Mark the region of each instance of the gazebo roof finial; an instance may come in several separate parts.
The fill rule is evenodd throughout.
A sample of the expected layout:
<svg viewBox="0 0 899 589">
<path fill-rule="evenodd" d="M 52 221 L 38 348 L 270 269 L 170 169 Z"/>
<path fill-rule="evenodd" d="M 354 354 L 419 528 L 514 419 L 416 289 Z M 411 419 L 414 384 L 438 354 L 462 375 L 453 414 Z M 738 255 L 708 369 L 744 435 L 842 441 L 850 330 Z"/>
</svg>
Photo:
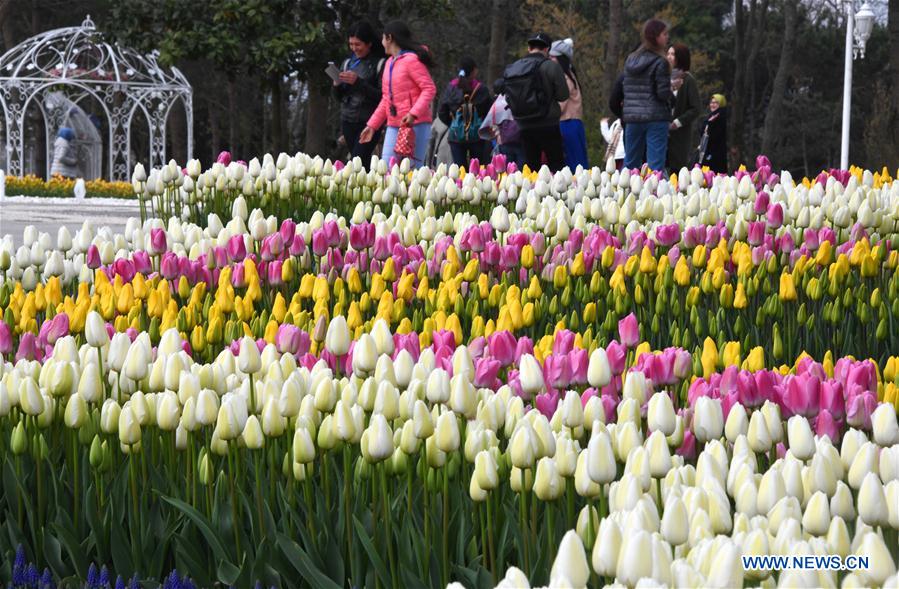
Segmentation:
<svg viewBox="0 0 899 589">
<path fill-rule="evenodd" d="M 82 28 L 89 29 L 96 29 L 95 24 L 91 19 L 89 13 L 85 18 L 81 25 Z"/>
</svg>

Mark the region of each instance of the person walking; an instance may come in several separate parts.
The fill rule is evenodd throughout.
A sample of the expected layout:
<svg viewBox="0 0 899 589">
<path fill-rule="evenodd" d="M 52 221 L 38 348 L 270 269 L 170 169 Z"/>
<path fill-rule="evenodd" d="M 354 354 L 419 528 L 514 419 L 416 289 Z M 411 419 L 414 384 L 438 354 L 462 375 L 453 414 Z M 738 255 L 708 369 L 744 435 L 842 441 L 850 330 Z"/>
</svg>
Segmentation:
<svg viewBox="0 0 899 589">
<path fill-rule="evenodd" d="M 339 78 L 334 82 L 335 90 L 341 106 L 341 131 L 351 158 L 358 156 L 367 164 L 381 135 L 379 130 L 368 143 L 359 143 L 359 137 L 367 122 L 377 107 L 381 97 L 381 76 L 385 60 L 384 50 L 372 25 L 364 20 L 350 26 L 347 32 L 348 46 L 352 54 L 341 63 Z"/>
<path fill-rule="evenodd" d="M 728 173 L 727 152 L 727 112 L 726 108 L 727 102 L 724 94 L 713 94 L 708 107 L 710 112 L 703 124 L 703 130 L 700 148 L 700 164 L 707 167 L 715 173 Z"/>
<path fill-rule="evenodd" d="M 479 135 L 479 130 L 490 109 L 492 101 L 488 88 L 477 79 L 478 69 L 473 57 L 466 57 L 461 60 L 460 69 L 456 78 L 450 81 L 445 90 L 438 106 L 438 118 L 448 126 L 448 140 L 454 163 L 460 166 L 467 165 L 472 158 L 482 159 L 488 155 L 487 144 Z"/>
<path fill-rule="evenodd" d="M 502 79 L 497 79 L 494 84 L 494 89 L 497 97 L 491 106 L 479 132 L 481 138 L 487 141 L 495 141 L 494 153 L 504 155 L 508 162 L 514 162 L 519 169 L 523 167 L 525 160 L 525 153 L 521 138 L 520 130 L 508 106 L 505 96 L 502 92 Z"/>
<path fill-rule="evenodd" d="M 427 48 L 413 39 L 411 32 L 406 24 L 400 21 L 394 21 L 386 24 L 381 42 L 389 58 L 385 64 L 381 82 L 382 94 L 380 102 L 361 133 L 359 141 L 364 144 L 372 141 L 375 132 L 386 123 L 387 127 L 381 157 L 388 160 L 394 157 L 409 157 L 416 168 L 424 165 L 432 122 L 431 103 L 436 95 L 436 88 L 428 70 L 434 63 Z"/>
<path fill-rule="evenodd" d="M 73 144 L 75 136 L 73 129 L 66 127 L 61 127 L 58 131 L 54 145 L 53 158 L 51 168 L 51 176 L 61 176 L 67 178 L 75 178 L 80 176 L 76 148 Z"/>
<path fill-rule="evenodd" d="M 550 170 L 555 172 L 563 168 L 565 163 L 560 123 L 561 111 L 559 104 L 569 98 L 568 86 L 561 66 L 547 57 L 553 41 L 546 33 L 537 33 L 528 40 L 528 55 L 506 67 L 503 77 L 503 92 L 512 114 L 519 127 L 528 165 L 537 170 L 542 164 L 542 156 L 545 155 Z"/>
<path fill-rule="evenodd" d="M 667 24 L 660 20 L 651 19 L 644 23 L 641 46 L 627 57 L 624 70 L 623 89 L 624 96 L 622 121 L 625 127 L 625 141 L 626 155 L 624 164 L 627 169 L 639 168 L 646 162 L 652 170 L 664 170 L 665 165 L 673 95 L 671 88 L 670 66 L 665 56 L 669 37 Z"/>
<path fill-rule="evenodd" d="M 672 120 L 669 126 L 668 155 L 668 169 L 676 174 L 680 169 L 692 165 L 690 159 L 696 144 L 696 123 L 700 116 L 701 106 L 697 82 L 690 72 L 691 56 L 689 48 L 681 43 L 675 43 L 668 51 L 667 57 L 672 70 L 672 91 L 675 97 L 675 104 L 672 114 Z"/>
<path fill-rule="evenodd" d="M 580 165 L 584 169 L 589 168 L 585 128 L 582 121 L 583 115 L 582 97 L 579 83 L 573 63 L 573 40 L 569 38 L 557 41 L 552 44 L 549 54 L 560 66 L 564 73 L 569 92 L 569 99 L 560 102 L 560 131 L 562 135 L 564 152 L 566 165 L 573 171 Z"/>
</svg>

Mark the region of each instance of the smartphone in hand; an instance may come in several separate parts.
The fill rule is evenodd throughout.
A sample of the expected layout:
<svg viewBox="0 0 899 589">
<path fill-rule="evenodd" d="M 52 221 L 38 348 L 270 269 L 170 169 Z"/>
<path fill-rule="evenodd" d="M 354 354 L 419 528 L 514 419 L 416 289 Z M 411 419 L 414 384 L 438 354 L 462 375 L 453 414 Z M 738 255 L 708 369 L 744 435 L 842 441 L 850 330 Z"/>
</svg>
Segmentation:
<svg viewBox="0 0 899 589">
<path fill-rule="evenodd" d="M 333 62 L 330 62 L 324 72 L 335 82 L 340 82 L 339 77 L 340 71 Z"/>
</svg>

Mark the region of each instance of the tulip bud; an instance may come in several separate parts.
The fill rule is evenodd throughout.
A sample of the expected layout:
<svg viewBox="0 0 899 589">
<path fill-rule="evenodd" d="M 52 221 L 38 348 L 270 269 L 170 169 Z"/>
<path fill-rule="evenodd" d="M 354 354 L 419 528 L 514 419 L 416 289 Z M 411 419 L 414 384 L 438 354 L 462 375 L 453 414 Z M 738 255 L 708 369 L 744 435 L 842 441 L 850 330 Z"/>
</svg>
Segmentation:
<svg viewBox="0 0 899 589">
<path fill-rule="evenodd" d="M 650 399 L 647 411 L 647 420 L 648 426 L 651 431 L 660 431 L 664 436 L 668 436 L 674 433 L 676 422 L 676 416 L 671 398 L 667 392 L 660 392 L 654 394 Z"/>
<path fill-rule="evenodd" d="M 70 397 L 66 404 L 65 415 L 65 422 L 68 428 L 77 429 L 82 427 L 89 418 L 87 404 L 83 398 L 76 393 Z"/>
<path fill-rule="evenodd" d="M 711 440 L 720 438 L 723 431 L 723 419 L 721 403 L 718 400 L 707 397 L 699 397 L 696 402 L 693 420 L 693 431 L 698 442 L 707 442 Z"/>
<path fill-rule="evenodd" d="M 577 588 L 586 586 L 590 576 L 590 570 L 584 549 L 584 545 L 575 530 L 569 530 L 563 538 L 551 570 L 550 579 L 558 580 L 565 579 L 570 586 Z"/>
<path fill-rule="evenodd" d="M 788 440 L 791 453 L 800 460 L 805 461 L 811 458 L 815 451 L 815 446 L 814 437 L 808 422 L 803 416 L 795 415 L 788 420 Z"/>
<path fill-rule="evenodd" d="M 554 460 L 548 457 L 544 457 L 539 460 L 537 464 L 534 483 L 534 491 L 538 498 L 543 501 L 552 501 L 559 498 L 564 490 L 564 486 Z"/>
</svg>

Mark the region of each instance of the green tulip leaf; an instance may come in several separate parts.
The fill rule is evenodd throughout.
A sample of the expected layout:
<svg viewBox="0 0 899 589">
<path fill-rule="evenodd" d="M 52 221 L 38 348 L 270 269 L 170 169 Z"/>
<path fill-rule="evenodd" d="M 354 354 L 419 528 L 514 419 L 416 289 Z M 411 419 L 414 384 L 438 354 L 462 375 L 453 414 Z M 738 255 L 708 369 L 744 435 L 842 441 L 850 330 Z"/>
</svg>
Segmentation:
<svg viewBox="0 0 899 589">
<path fill-rule="evenodd" d="M 384 562 L 379 555 L 360 520 L 354 516 L 353 521 L 357 537 L 362 545 L 369 558 L 382 585 L 391 586 L 391 577 Z"/>
<path fill-rule="evenodd" d="M 71 574 L 71 569 L 63 563 L 62 556 L 62 548 L 60 542 L 51 534 L 49 529 L 44 528 L 44 555 L 48 564 L 51 569 L 58 577 L 63 578 Z"/>
<path fill-rule="evenodd" d="M 189 518 L 200 531 L 206 541 L 209 545 L 218 561 L 229 561 L 229 556 L 218 535 L 210 526 L 204 517 L 194 508 L 180 500 L 163 495 L 160 496 L 162 500 L 176 508 Z"/>
<path fill-rule="evenodd" d="M 279 533 L 277 537 L 278 544 L 287 559 L 290 563 L 311 586 L 323 589 L 341 589 L 341 585 L 336 583 L 317 568 L 314 565 L 306 552 L 292 540 L 283 534 Z"/>
</svg>

